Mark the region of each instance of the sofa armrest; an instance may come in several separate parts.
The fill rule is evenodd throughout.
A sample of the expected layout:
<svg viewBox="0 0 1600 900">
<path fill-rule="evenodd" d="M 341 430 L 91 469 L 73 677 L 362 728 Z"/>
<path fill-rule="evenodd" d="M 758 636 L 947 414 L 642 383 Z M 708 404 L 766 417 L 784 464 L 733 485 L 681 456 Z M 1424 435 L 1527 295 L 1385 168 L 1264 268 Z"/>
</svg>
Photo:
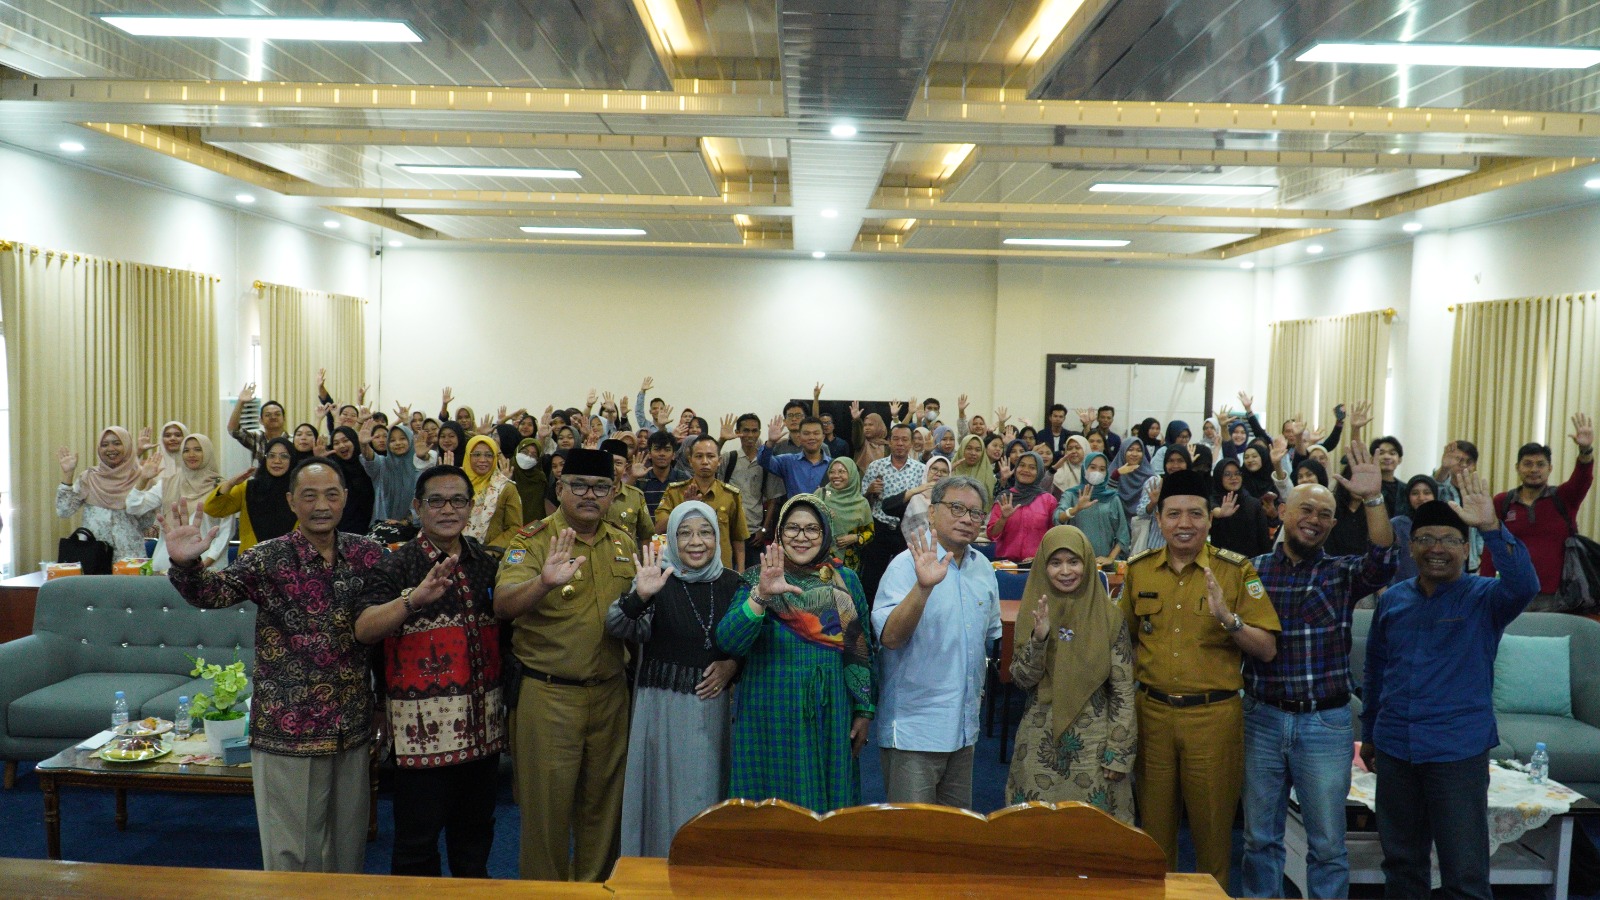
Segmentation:
<svg viewBox="0 0 1600 900">
<path fill-rule="evenodd" d="M 30 635 L 0 644 L 0 730 L 4 729 L 5 722 L 4 715 L 13 701 L 29 693 L 65 679 L 71 675 L 64 654 L 53 652 L 47 641 L 37 635 Z"/>
</svg>

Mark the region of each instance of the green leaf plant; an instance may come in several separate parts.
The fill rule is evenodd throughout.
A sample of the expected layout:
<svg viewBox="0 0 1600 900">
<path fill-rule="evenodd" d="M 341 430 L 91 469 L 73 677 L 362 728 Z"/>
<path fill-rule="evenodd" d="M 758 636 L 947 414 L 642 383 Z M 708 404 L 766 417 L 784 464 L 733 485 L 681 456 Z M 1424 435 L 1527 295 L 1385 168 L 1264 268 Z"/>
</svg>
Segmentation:
<svg viewBox="0 0 1600 900">
<path fill-rule="evenodd" d="M 212 694 L 196 693 L 191 702 L 191 712 L 195 717 L 219 721 L 238 719 L 244 716 L 243 710 L 235 708 L 240 694 L 248 684 L 244 663 L 237 659 L 226 667 L 207 663 L 204 658 L 198 658 L 184 654 L 196 665 L 190 675 L 211 679 L 213 690 Z"/>
</svg>

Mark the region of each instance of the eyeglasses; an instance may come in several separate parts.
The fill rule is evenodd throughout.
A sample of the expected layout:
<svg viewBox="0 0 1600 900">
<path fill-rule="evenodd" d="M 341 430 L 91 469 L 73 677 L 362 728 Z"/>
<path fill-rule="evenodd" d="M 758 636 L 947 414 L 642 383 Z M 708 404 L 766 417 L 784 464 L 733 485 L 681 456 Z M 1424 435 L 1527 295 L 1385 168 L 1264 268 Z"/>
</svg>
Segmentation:
<svg viewBox="0 0 1600 900">
<path fill-rule="evenodd" d="M 955 502 L 941 501 L 940 505 L 947 507 L 951 514 L 958 519 L 965 517 L 977 521 L 982 521 L 985 515 L 982 507 L 970 506 Z"/>
<path fill-rule="evenodd" d="M 799 525 L 791 524 L 783 527 L 780 534 L 787 538 L 797 538 L 803 536 L 809 538 L 820 538 L 824 532 L 820 525 Z"/>
<path fill-rule="evenodd" d="M 1416 536 L 1411 539 L 1412 543 L 1426 550 L 1441 545 L 1448 549 L 1458 549 L 1466 545 L 1467 541 L 1461 538 L 1452 536 L 1442 537 L 1436 537 L 1431 536 Z"/>
<path fill-rule="evenodd" d="M 583 483 L 567 481 L 563 484 L 568 490 L 578 496 L 591 496 L 597 498 L 601 498 L 611 495 L 614 486 L 610 483 Z"/>
<path fill-rule="evenodd" d="M 472 502 L 468 497 L 459 495 L 448 497 L 431 495 L 426 497 L 424 502 L 429 509 L 436 510 L 443 509 L 447 504 L 453 509 L 459 511 L 468 508 Z"/>
</svg>

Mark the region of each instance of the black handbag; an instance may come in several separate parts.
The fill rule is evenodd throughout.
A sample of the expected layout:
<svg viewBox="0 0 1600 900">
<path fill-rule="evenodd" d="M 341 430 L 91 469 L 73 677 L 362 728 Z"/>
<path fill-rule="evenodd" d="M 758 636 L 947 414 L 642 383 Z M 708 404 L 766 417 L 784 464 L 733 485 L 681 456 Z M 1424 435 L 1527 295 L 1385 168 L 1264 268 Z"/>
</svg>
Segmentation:
<svg viewBox="0 0 1600 900">
<path fill-rule="evenodd" d="M 79 563 L 85 575 L 108 575 L 112 574 L 113 550 L 112 545 L 97 538 L 90 530 L 80 527 L 67 537 L 59 539 L 57 561 L 63 563 Z"/>
</svg>

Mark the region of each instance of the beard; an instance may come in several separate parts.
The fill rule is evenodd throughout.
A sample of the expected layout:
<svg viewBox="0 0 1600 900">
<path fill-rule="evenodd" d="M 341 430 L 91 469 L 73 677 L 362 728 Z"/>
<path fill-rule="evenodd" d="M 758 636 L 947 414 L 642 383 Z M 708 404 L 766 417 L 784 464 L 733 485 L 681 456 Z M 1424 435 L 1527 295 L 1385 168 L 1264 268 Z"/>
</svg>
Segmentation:
<svg viewBox="0 0 1600 900">
<path fill-rule="evenodd" d="M 1326 543 L 1326 537 L 1315 545 L 1307 545 L 1291 532 L 1286 529 L 1284 533 L 1284 541 L 1287 546 L 1297 557 L 1304 558 L 1316 552 Z"/>
</svg>

